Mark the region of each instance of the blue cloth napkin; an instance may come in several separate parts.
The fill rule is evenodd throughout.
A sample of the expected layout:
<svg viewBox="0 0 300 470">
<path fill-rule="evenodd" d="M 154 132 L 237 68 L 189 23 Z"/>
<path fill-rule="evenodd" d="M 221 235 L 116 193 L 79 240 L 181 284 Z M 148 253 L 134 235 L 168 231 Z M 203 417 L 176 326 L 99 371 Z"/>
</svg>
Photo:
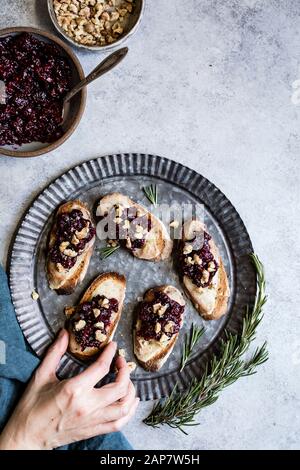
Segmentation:
<svg viewBox="0 0 300 470">
<path fill-rule="evenodd" d="M 11 299 L 7 281 L 7 277 L 2 267 L 0 265 L 0 431 L 2 430 L 33 372 L 40 362 L 25 341 L 17 321 Z M 58 448 L 60 450 L 131 450 L 132 447 L 122 433 L 116 432 L 82 441 Z"/>
</svg>

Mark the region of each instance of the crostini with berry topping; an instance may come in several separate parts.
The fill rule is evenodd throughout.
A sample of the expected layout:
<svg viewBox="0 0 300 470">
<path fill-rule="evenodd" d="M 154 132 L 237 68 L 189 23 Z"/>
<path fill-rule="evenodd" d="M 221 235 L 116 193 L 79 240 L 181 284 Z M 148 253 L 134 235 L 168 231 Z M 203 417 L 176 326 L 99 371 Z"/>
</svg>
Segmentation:
<svg viewBox="0 0 300 470">
<path fill-rule="evenodd" d="M 99 275 L 92 283 L 85 293 L 77 306 L 73 307 L 65 307 L 65 313 L 67 320 L 69 335 L 69 352 L 79 359 L 85 361 L 96 355 L 106 344 L 112 340 L 121 316 L 125 296 L 126 286 L 126 280 L 124 276 L 114 272 L 110 272 Z"/>
<path fill-rule="evenodd" d="M 49 285 L 50 288 L 60 294 L 71 294 L 75 289 L 78 284 L 82 282 L 86 274 L 93 250 L 93 246 L 95 242 L 95 236 L 96 232 L 91 215 L 87 207 L 81 201 L 76 200 L 66 202 L 60 206 L 55 216 L 54 221 L 49 238 L 46 268 Z"/>
<path fill-rule="evenodd" d="M 204 224 L 198 220 L 190 220 L 183 225 L 183 237 L 179 244 L 179 269 L 181 273 L 183 284 L 186 292 L 192 301 L 196 309 L 205 320 L 216 320 L 226 313 L 230 293 L 228 279 L 220 253 L 215 243 Z"/>
</svg>

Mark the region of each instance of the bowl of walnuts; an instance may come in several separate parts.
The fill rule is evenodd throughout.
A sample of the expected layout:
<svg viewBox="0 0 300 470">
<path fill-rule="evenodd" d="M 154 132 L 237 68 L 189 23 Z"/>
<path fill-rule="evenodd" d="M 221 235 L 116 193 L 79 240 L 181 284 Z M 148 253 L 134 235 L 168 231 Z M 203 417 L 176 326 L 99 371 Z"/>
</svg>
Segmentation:
<svg viewBox="0 0 300 470">
<path fill-rule="evenodd" d="M 51 18 L 57 30 L 69 41 L 75 46 L 91 50 L 108 50 L 120 45 L 124 41 L 135 32 L 141 20 L 143 13 L 145 4 L 145 0 L 48 0 L 48 7 Z"/>
</svg>

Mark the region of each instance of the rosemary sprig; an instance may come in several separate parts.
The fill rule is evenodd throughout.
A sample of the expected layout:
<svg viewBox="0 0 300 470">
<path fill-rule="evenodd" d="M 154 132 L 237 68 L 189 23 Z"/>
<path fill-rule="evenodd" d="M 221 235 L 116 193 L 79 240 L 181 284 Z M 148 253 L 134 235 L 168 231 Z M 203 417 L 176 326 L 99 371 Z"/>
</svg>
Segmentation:
<svg viewBox="0 0 300 470">
<path fill-rule="evenodd" d="M 146 196 L 151 203 L 152 204 L 156 206 L 158 202 L 158 191 L 157 186 L 153 184 L 150 185 L 142 188 Z"/>
<path fill-rule="evenodd" d="M 120 248 L 120 245 L 115 245 L 117 246 L 107 246 L 100 249 L 99 250 L 100 255 L 101 259 L 105 259 L 112 255 L 114 252 Z"/>
<path fill-rule="evenodd" d="M 248 307 L 244 318 L 242 332 L 240 336 L 227 332 L 226 339 L 222 342 L 220 354 L 214 356 L 207 366 L 200 380 L 194 379 L 184 392 L 178 392 L 177 386 L 173 389 L 172 393 L 168 399 L 158 402 L 153 408 L 151 413 L 144 421 L 145 424 L 154 427 L 165 424 L 171 427 L 180 429 L 183 433 L 187 434 L 183 427 L 188 426 L 198 425 L 199 423 L 195 421 L 196 414 L 203 408 L 212 404 L 217 400 L 221 391 L 226 387 L 233 383 L 241 377 L 252 375 L 256 372 L 256 368 L 268 360 L 268 355 L 266 343 L 256 349 L 249 359 L 244 359 L 243 356 L 255 338 L 256 330 L 262 319 L 263 314 L 262 311 L 266 301 L 265 288 L 265 279 L 263 265 L 255 254 L 251 254 L 251 258 L 257 273 L 257 280 L 258 290 L 254 306 L 251 312 Z"/>
<path fill-rule="evenodd" d="M 181 361 L 181 366 L 180 371 L 182 371 L 192 354 L 194 348 L 197 344 L 202 336 L 204 332 L 204 328 L 203 327 L 199 327 L 193 323 L 191 327 L 189 335 L 188 334 L 186 335 L 184 344 L 183 349 Z"/>
</svg>

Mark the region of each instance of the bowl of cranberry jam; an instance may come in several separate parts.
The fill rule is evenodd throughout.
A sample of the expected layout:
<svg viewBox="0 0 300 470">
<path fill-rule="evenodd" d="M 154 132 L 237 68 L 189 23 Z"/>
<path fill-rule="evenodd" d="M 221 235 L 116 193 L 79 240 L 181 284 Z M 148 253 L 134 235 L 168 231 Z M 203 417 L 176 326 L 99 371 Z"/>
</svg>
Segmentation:
<svg viewBox="0 0 300 470">
<path fill-rule="evenodd" d="M 86 98 L 86 90 L 82 91 L 72 99 L 63 114 L 63 100 L 68 91 L 85 76 L 78 60 L 70 48 L 52 34 L 33 28 L 21 28 L 8 28 L 0 31 L 0 154 L 18 157 L 33 157 L 49 152 L 63 143 L 75 130 L 80 120 L 84 110 Z"/>
</svg>

